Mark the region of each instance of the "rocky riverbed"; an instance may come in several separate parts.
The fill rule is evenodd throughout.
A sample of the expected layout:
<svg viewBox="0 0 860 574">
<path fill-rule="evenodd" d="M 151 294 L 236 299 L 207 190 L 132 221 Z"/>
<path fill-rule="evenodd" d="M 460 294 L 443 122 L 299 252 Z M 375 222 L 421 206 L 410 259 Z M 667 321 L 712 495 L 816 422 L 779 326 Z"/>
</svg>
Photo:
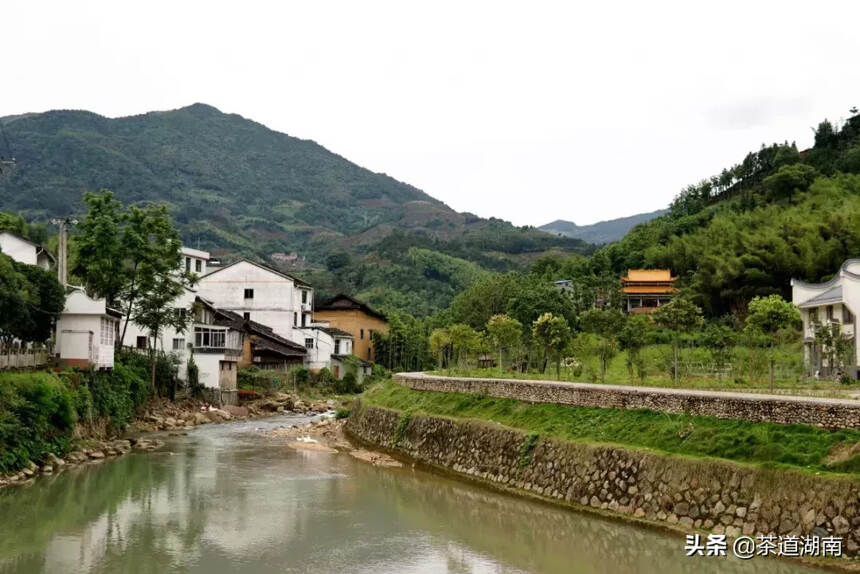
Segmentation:
<svg viewBox="0 0 860 574">
<path fill-rule="evenodd" d="M 330 411 L 338 404 L 334 401 L 307 401 L 288 393 L 279 393 L 242 406 L 225 405 L 220 408 L 206 407 L 202 402 L 189 400 L 176 402 L 161 399 L 150 402 L 119 437 L 105 439 L 97 438 L 100 432 L 93 432 L 89 427 L 82 427 L 75 441 L 76 447 L 61 456 L 51 452 L 42 461 L 29 461 L 21 470 L 0 476 L 0 487 L 29 485 L 41 475 L 52 475 L 68 468 L 84 464 L 98 464 L 134 451 L 152 451 L 162 447 L 165 443 L 158 438 L 144 435 L 161 431 L 172 433 L 189 431 L 200 425 L 222 423 L 237 419 L 241 420 L 270 416 L 279 413 L 317 414 Z"/>
</svg>

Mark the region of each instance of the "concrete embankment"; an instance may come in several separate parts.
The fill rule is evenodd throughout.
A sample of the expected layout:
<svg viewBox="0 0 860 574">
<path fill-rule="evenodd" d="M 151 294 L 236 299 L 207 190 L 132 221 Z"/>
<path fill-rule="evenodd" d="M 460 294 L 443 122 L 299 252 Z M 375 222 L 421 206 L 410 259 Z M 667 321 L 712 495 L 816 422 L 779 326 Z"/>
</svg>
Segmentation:
<svg viewBox="0 0 860 574">
<path fill-rule="evenodd" d="M 535 403 L 545 403 L 589 407 L 631 409 L 647 409 L 669 413 L 698 415 L 755 422 L 772 422 L 784 424 L 802 424 L 831 428 L 860 429 L 860 401 L 855 400 L 733 392 L 705 391 L 666 388 L 508 379 L 448 377 L 421 373 L 399 373 L 394 376 L 395 381 L 414 390 L 471 393 Z"/>
<path fill-rule="evenodd" d="M 348 436 L 428 466 L 502 488 L 556 502 L 690 531 L 701 530 L 735 537 L 742 535 L 811 536 L 841 536 L 845 557 L 860 558 L 860 481 L 850 477 L 817 475 L 800 471 L 745 466 L 727 461 L 679 457 L 615 446 L 558 441 L 487 422 L 408 414 L 356 402 L 346 425 Z"/>
</svg>

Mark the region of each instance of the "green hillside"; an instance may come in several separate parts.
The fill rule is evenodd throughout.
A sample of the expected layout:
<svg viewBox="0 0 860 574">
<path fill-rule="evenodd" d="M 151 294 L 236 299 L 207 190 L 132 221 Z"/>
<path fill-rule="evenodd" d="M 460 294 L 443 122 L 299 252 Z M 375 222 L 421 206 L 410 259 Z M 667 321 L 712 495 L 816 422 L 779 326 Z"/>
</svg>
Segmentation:
<svg viewBox="0 0 860 574">
<path fill-rule="evenodd" d="M 463 285 L 463 274 L 440 272 L 437 267 L 458 266 L 482 271 L 525 268 L 533 258 L 551 251 L 586 253 L 592 249 L 582 241 L 552 236 L 532 228 L 518 228 L 506 222 L 459 213 L 412 186 L 354 164 L 311 141 L 294 138 L 234 114 L 225 114 L 210 106 L 198 104 L 177 110 L 113 119 L 82 111 L 57 111 L 2 118 L 17 164 L 10 174 L 0 178 L 0 210 L 18 213 L 29 221 L 44 222 L 52 216 L 81 214 L 81 196 L 86 190 L 111 189 L 123 203 L 166 202 L 184 240 L 227 260 L 246 255 L 313 279 L 325 294 L 337 289 L 368 294 L 379 303 L 409 309 L 416 305 L 427 312 L 447 303 Z M 431 262 L 416 255 L 412 248 L 434 251 L 438 256 Z M 325 264 L 332 254 L 348 263 L 334 266 Z M 421 277 L 427 281 L 406 283 L 396 277 Z"/>
<path fill-rule="evenodd" d="M 747 155 L 741 163 L 682 191 L 672 203 L 668 214 L 636 227 L 621 240 L 600 250 L 595 259 L 607 265 L 616 273 L 639 267 L 669 267 L 679 278 L 678 286 L 686 289 L 709 315 L 719 315 L 743 308 L 753 296 L 777 293 L 789 298 L 791 277 L 813 282 L 824 280 L 835 274 L 844 258 L 860 256 L 860 116 L 854 108 L 853 116 L 840 127 L 825 121 L 817 126 L 814 147 L 800 153 L 793 144 L 774 144 Z"/>
</svg>

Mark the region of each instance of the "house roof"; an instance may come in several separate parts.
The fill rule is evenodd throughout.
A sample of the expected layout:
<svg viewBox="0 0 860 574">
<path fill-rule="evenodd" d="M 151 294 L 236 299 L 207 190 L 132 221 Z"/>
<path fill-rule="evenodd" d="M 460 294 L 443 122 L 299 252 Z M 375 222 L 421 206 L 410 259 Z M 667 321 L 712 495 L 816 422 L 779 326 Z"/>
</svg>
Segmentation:
<svg viewBox="0 0 860 574">
<path fill-rule="evenodd" d="M 671 271 L 668 269 L 629 269 L 627 275 L 622 277 L 622 281 L 629 282 L 671 282 L 675 281 L 675 278 L 671 277 Z"/>
<path fill-rule="evenodd" d="M 797 279 L 791 279 L 791 285 L 796 286 L 816 288 L 821 288 L 837 284 L 842 277 L 849 277 L 855 279 L 860 279 L 860 274 L 850 271 L 848 267 L 853 266 L 860 265 L 860 258 L 849 258 L 844 261 L 840 267 L 839 271 L 830 279 L 821 283 L 812 283 Z"/>
<path fill-rule="evenodd" d="M 243 258 L 208 272 L 201 277 L 204 278 L 209 277 L 231 267 L 243 262 L 250 264 L 281 277 L 292 281 L 298 285 L 306 287 L 311 287 L 309 284 L 295 277 L 263 264 Z"/>
<path fill-rule="evenodd" d="M 839 303 L 843 301 L 843 292 L 842 285 L 838 285 L 799 304 L 798 307 L 803 308 L 816 307 L 835 303 Z"/>
<path fill-rule="evenodd" d="M 364 360 L 363 360 L 358 357 L 354 355 L 338 355 L 332 354 L 331 357 L 336 360 L 341 361 L 352 359 L 356 360 L 363 366 L 370 366 L 373 364 L 369 362 Z"/>
<path fill-rule="evenodd" d="M 321 330 L 321 331 L 325 332 L 333 337 L 342 338 L 348 338 L 352 339 L 355 337 L 350 333 L 345 331 L 337 328 L 320 326 L 313 325 L 308 328 Z"/>
<path fill-rule="evenodd" d="M 8 230 L 2 229 L 4 230 L 0 230 L 0 235 L 4 235 L 4 234 L 12 236 L 19 240 L 29 244 L 33 246 L 37 249 L 37 256 L 43 253 L 54 263 L 56 263 L 56 259 L 44 246 L 34 242 L 31 240 L 15 232 Z"/>
<path fill-rule="evenodd" d="M 365 303 L 345 294 L 341 293 L 316 307 L 317 311 L 361 310 L 368 315 L 387 321 L 386 315 L 373 309 Z"/>
</svg>

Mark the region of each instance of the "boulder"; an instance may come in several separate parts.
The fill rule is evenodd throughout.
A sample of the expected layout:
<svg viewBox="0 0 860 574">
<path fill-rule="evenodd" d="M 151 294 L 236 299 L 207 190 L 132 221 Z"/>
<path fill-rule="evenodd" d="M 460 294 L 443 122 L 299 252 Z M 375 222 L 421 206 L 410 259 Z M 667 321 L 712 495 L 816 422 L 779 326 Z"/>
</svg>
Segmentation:
<svg viewBox="0 0 860 574">
<path fill-rule="evenodd" d="M 195 412 L 193 416 L 193 421 L 194 419 L 195 424 L 199 425 L 208 423 L 211 421 L 201 412 Z"/>
<path fill-rule="evenodd" d="M 87 453 L 89 458 L 92 460 L 100 460 L 105 458 L 105 454 L 103 452 L 99 451 L 93 451 L 88 453 Z"/>
<path fill-rule="evenodd" d="M 243 406 L 226 405 L 221 408 L 233 417 L 246 417 L 250 414 L 248 408 Z M 282 412 L 284 407 L 280 406 L 279 405 L 278 410 Z"/>
</svg>

